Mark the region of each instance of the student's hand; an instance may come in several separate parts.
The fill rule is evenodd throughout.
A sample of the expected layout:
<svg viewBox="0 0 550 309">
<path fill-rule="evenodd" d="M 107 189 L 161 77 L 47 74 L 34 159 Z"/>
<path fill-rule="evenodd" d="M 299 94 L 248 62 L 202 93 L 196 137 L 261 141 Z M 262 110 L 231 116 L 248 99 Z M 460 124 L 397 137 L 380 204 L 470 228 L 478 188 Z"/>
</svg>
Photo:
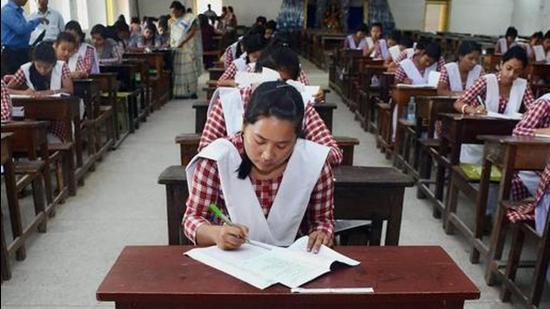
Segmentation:
<svg viewBox="0 0 550 309">
<path fill-rule="evenodd" d="M 50 90 L 45 90 L 47 91 L 35 91 L 34 94 L 35 97 L 43 97 L 48 96 L 54 94 L 54 92 Z"/>
<path fill-rule="evenodd" d="M 539 134 L 550 135 L 550 128 L 538 128 L 540 129 L 535 129 L 535 134 Z"/>
<path fill-rule="evenodd" d="M 412 84 L 412 80 L 408 78 L 405 78 L 402 83 L 404 84 L 408 84 L 410 85 Z"/>
<path fill-rule="evenodd" d="M 475 107 L 469 106 L 464 110 L 469 114 L 476 115 L 483 115 L 487 114 L 487 112 L 485 108 L 483 106 L 479 105 Z"/>
<path fill-rule="evenodd" d="M 76 72 L 72 72 L 71 75 L 72 79 L 84 79 L 88 77 L 88 74 L 86 72 L 74 71 Z"/>
<path fill-rule="evenodd" d="M 228 225 L 224 224 L 220 230 L 217 238 L 216 243 L 218 247 L 224 250 L 231 250 L 239 248 L 243 244 L 245 243 L 245 239 L 248 234 L 248 227 L 239 224 L 233 225 Z"/>
<path fill-rule="evenodd" d="M 319 89 L 319 91 L 314 97 L 314 101 L 317 103 L 321 103 L 325 102 L 325 91 L 324 93 L 323 89 Z"/>
<path fill-rule="evenodd" d="M 46 18 L 39 18 L 40 22 L 41 23 L 47 25 L 49 24 L 49 20 Z"/>
<path fill-rule="evenodd" d="M 32 96 L 36 96 L 36 91 L 31 89 L 32 88 L 26 88 L 28 89 L 24 90 L 22 94 L 25 95 Z"/>
<path fill-rule="evenodd" d="M 309 252 L 318 253 L 321 246 L 321 245 L 332 246 L 332 236 L 323 231 L 317 230 L 309 234 L 309 238 L 307 247 L 307 251 Z"/>
</svg>

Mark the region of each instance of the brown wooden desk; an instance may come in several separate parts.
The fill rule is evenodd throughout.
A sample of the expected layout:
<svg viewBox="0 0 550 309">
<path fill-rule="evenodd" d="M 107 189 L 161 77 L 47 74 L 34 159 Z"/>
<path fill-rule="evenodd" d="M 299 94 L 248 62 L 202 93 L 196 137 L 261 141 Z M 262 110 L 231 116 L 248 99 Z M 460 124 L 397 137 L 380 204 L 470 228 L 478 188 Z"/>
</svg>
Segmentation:
<svg viewBox="0 0 550 309">
<path fill-rule="evenodd" d="M 192 246 L 126 246 L 96 292 L 97 300 L 115 302 L 117 308 L 180 308 L 184 307 L 217 308 L 225 307 L 236 308 L 286 308 L 290 307 L 309 308 L 370 308 L 418 308 L 462 308 L 465 300 L 477 299 L 481 296 L 478 289 L 441 247 L 434 246 L 402 247 L 336 247 L 336 250 L 361 262 L 360 266 L 337 269 L 303 286 L 309 288 L 372 287 L 375 292 L 370 294 L 292 294 L 288 288 L 278 284 L 264 290 L 260 290 L 224 273 L 183 255 Z"/>
<path fill-rule="evenodd" d="M 1 166 L 4 168 L 3 175 L 6 188 L 7 201 L 9 205 L 9 209 L 19 208 L 17 195 L 15 173 L 12 158 L 11 141 L 13 134 L 11 133 L 1 133 Z M 4 231 L 4 215 L 0 209 L 1 246 L 1 281 L 8 280 L 11 278 L 11 274 L 10 257 Z"/>
<path fill-rule="evenodd" d="M 393 168 L 375 167 L 341 166 L 335 169 L 335 219 L 341 219 L 372 220 L 373 231 L 369 244 L 377 245 L 381 243 L 382 226 L 383 221 L 387 221 L 387 230 L 384 245 L 398 245 L 403 203 L 404 188 L 414 184 L 412 179 Z M 163 171 L 159 177 L 158 183 L 166 186 L 168 233 L 169 245 L 190 244 L 184 235 L 181 224 L 188 196 L 187 181 L 184 166 L 170 166 Z"/>
<path fill-rule="evenodd" d="M 445 207 L 443 200 L 446 183 L 445 176 L 450 168 L 459 163 L 461 147 L 462 144 L 481 144 L 484 142 L 476 138 L 479 135 L 485 134 L 490 135 L 506 135 L 511 134 L 518 120 L 500 119 L 476 115 L 454 114 L 439 114 L 439 116 L 442 121 L 442 128 L 441 145 L 438 151 L 433 156 L 439 158 L 435 182 L 435 192 L 432 192 L 427 184 L 419 187 L 423 193 L 433 202 L 434 208 L 434 212 L 441 213 Z"/>
<path fill-rule="evenodd" d="M 192 105 L 195 110 L 195 133 L 202 133 L 205 124 L 207 119 L 208 113 L 209 102 L 197 102 Z M 337 105 L 333 103 L 328 103 L 317 103 L 313 105 L 315 109 L 330 131 L 332 131 L 333 116 L 333 112 L 337 107 Z"/>
</svg>

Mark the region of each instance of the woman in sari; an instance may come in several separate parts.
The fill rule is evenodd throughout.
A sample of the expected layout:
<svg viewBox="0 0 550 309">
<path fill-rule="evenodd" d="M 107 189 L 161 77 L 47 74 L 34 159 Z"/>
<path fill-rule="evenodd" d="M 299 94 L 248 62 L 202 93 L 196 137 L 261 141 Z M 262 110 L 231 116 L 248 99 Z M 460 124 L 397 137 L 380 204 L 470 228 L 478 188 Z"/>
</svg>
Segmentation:
<svg viewBox="0 0 550 309">
<path fill-rule="evenodd" d="M 201 33 L 197 18 L 191 14 L 186 14 L 184 6 L 178 1 L 174 1 L 170 8 L 175 21 L 172 25 L 171 32 L 170 46 L 175 49 L 174 62 L 174 96 L 178 99 L 197 99 L 197 89 L 198 79 L 202 71 L 202 48 Z"/>
</svg>

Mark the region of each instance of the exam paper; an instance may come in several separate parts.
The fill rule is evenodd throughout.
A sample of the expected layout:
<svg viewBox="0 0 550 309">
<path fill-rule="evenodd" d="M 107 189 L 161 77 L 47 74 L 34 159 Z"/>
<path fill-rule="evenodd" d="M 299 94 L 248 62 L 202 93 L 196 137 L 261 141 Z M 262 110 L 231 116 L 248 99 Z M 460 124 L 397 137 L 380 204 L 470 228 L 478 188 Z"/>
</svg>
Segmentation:
<svg viewBox="0 0 550 309">
<path fill-rule="evenodd" d="M 522 114 L 520 113 L 515 113 L 511 115 L 497 113 L 495 112 L 487 111 L 487 112 L 486 116 L 492 118 L 504 119 L 515 120 L 521 120 L 522 116 Z"/>
<path fill-rule="evenodd" d="M 352 266 L 358 266 L 360 262 L 349 258 L 325 246 L 321 247 L 320 251 L 316 254 L 306 251 L 308 236 L 304 236 L 287 248 L 274 247 L 267 244 L 261 244 L 272 249 L 268 250 L 245 243 L 239 250 L 225 251 L 215 246 L 204 248 L 195 248 L 184 253 L 192 258 L 244 281 L 260 289 L 264 289 L 276 283 L 280 283 L 290 288 L 296 288 L 330 271 L 331 265 L 335 262 L 340 262 Z"/>
</svg>

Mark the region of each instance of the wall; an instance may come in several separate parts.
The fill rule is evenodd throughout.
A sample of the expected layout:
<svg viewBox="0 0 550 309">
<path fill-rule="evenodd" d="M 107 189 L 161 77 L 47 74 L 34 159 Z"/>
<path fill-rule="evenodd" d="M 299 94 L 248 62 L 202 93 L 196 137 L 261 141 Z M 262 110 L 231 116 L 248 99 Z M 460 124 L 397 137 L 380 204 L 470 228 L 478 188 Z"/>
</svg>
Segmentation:
<svg viewBox="0 0 550 309">
<path fill-rule="evenodd" d="M 517 28 L 520 35 L 524 35 L 528 36 L 537 31 L 545 31 L 549 29 L 550 17 L 548 13 L 550 9 L 550 0 L 532 0 L 528 1 L 522 0 L 514 0 L 514 7 L 511 24 Z M 544 26 L 544 20 L 548 20 Z"/>
<path fill-rule="evenodd" d="M 400 29 L 409 30 L 419 30 L 423 29 L 424 23 L 425 0 L 388 0 L 388 3 L 392 12 L 396 26 L 396 28 Z"/>
<path fill-rule="evenodd" d="M 472 33 L 490 35 L 502 35 L 510 24 L 513 8 L 513 4 L 514 0 L 453 0 L 451 3 L 451 9 L 449 31 L 453 32 Z M 528 2 L 533 0 L 531 0 L 521 2 Z"/>
<path fill-rule="evenodd" d="M 106 6 L 105 1 L 91 0 L 87 0 L 88 16 L 89 28 L 91 29 L 94 25 L 99 24 L 101 24 L 106 25 L 107 21 L 106 12 Z"/>
<path fill-rule="evenodd" d="M 224 6 L 231 6 L 233 7 L 237 17 L 238 24 L 248 26 L 252 25 L 255 21 L 257 16 L 265 16 L 268 20 L 272 19 L 276 20 L 279 14 L 281 8 L 282 0 L 264 0 L 260 1 L 256 0 L 224 0 L 223 3 Z"/>
</svg>

